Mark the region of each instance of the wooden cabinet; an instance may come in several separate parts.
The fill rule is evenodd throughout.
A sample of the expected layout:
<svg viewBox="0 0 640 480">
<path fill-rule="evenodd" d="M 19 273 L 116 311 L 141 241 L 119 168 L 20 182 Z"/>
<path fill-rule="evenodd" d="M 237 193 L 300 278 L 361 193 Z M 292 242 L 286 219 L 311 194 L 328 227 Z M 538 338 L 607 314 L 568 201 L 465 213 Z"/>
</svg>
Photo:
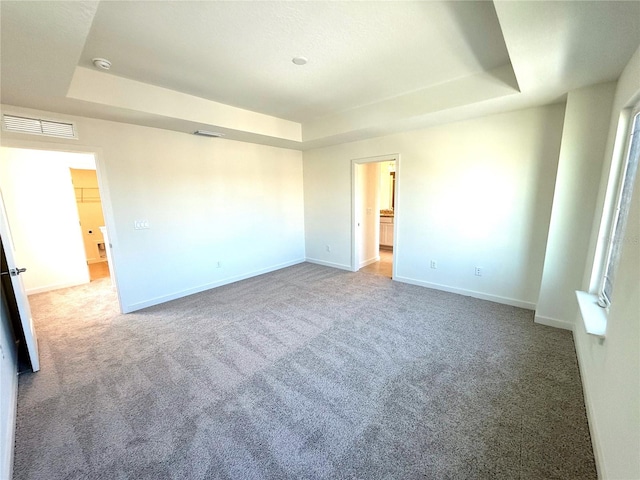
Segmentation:
<svg viewBox="0 0 640 480">
<path fill-rule="evenodd" d="M 380 216 L 380 245 L 392 247 L 393 245 L 394 222 L 394 217 L 388 217 Z"/>
</svg>

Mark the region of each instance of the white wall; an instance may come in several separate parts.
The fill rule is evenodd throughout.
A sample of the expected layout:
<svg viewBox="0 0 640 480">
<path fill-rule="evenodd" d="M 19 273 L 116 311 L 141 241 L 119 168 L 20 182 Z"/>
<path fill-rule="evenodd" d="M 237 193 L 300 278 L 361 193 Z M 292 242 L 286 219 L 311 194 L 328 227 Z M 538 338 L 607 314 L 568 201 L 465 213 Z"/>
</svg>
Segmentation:
<svg viewBox="0 0 640 480">
<path fill-rule="evenodd" d="M 389 169 L 392 165 L 395 170 L 395 161 L 390 161 L 386 162 L 379 162 L 380 170 L 380 209 L 392 209 L 392 179 Z"/>
<path fill-rule="evenodd" d="M 379 195 L 380 173 L 379 165 L 376 163 L 365 163 L 355 165 L 356 179 L 356 233 L 358 236 L 358 268 L 361 268 L 372 263 L 379 260 L 379 216 L 380 204 Z"/>
<path fill-rule="evenodd" d="M 398 201 L 396 259 L 396 279 L 518 305 L 533 309 L 538 297 L 562 131 L 564 104 L 524 110 L 304 152 L 306 252 L 309 259 L 348 268 L 350 261 L 350 178 L 351 160 L 396 152 L 401 156 L 401 168 L 397 174 Z M 483 277 L 474 276 L 474 266 L 483 267 Z M 438 261 L 438 269 L 429 269 L 430 259 Z M 327 243 L 333 246 L 330 253 L 323 248 Z"/>
<path fill-rule="evenodd" d="M 197 137 L 189 134 L 99 120 L 73 117 L 5 106 L 3 111 L 75 120 L 79 135 L 79 141 L 63 140 L 3 133 L 3 144 L 29 142 L 95 152 L 105 216 L 113 249 L 115 270 L 122 308 L 127 312 L 303 261 L 305 257 L 301 152 L 228 140 Z M 134 230 L 135 220 L 148 220 L 150 229 Z"/>
<path fill-rule="evenodd" d="M 13 451 L 15 428 L 16 402 L 18 385 L 17 372 L 17 358 L 12 336 L 8 311 L 5 299 L 5 293 L 3 288 L 0 300 L 0 478 L 5 479 L 11 478 L 11 469 L 13 458 Z"/>
<path fill-rule="evenodd" d="M 567 102 L 552 211 L 540 294 L 536 308 L 536 322 L 572 329 L 578 308 L 575 299 L 575 291 L 581 288 L 584 271 L 584 258 L 588 251 L 593 221 L 593 213 L 597 199 L 615 89 L 615 81 L 569 92 Z"/>
<path fill-rule="evenodd" d="M 575 323 L 574 336 L 581 372 L 595 453 L 600 477 L 604 479 L 640 479 L 640 230 L 640 174 L 635 181 L 632 204 L 615 286 L 613 302 L 609 312 L 605 342 L 601 344 L 596 337 L 587 334 L 580 319 Z M 605 197 L 613 157 L 617 157 L 620 149 L 615 147 L 618 122 L 622 109 L 640 100 L 640 47 L 631 59 L 618 82 L 612 112 L 598 202 L 595 209 L 590 251 L 582 256 L 585 273 L 582 289 L 587 290 L 596 283 L 592 277 L 594 258 L 598 264 L 597 245 Z"/>
<path fill-rule="evenodd" d="M 80 154 L 3 148 L 0 151 L 0 185 L 5 203 L 9 224 L 11 228 L 17 264 L 28 269 L 22 276 L 27 294 L 31 294 L 90 282 L 73 187 L 68 165 L 72 162 L 69 158 Z"/>
</svg>

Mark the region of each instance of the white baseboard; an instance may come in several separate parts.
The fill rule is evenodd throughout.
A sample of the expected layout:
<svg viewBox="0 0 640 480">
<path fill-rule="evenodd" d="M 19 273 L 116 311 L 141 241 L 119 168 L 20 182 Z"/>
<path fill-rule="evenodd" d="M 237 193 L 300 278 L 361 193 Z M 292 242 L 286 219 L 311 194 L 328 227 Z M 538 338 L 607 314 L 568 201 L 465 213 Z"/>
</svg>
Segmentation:
<svg viewBox="0 0 640 480">
<path fill-rule="evenodd" d="M 400 282 L 424 287 L 457 294 L 508 305 L 530 310 L 535 310 L 535 304 L 530 302 L 474 291 L 445 285 L 437 284 L 400 276 L 394 276 L 393 280 Z"/>
<path fill-rule="evenodd" d="M 352 269 L 350 265 L 345 265 L 311 258 L 306 258 L 306 262 L 339 269 L 344 270 L 352 271 Z"/>
<path fill-rule="evenodd" d="M 359 266 L 359 268 L 362 268 L 369 265 L 380 261 L 380 255 L 376 256 L 367 260 L 361 262 Z"/>
<path fill-rule="evenodd" d="M 534 318 L 534 322 L 543 325 L 563 329 L 573 331 L 574 327 L 574 323 L 569 322 L 539 315 L 536 314 Z"/>
<path fill-rule="evenodd" d="M 150 299 L 145 301 L 127 305 L 122 305 L 122 313 L 130 313 L 145 308 L 163 303 L 207 290 L 239 281 L 267 273 L 298 264 L 303 263 L 305 259 L 301 259 L 288 262 L 253 271 L 248 273 L 226 278 L 219 281 L 209 283 L 192 288 Z"/>
<path fill-rule="evenodd" d="M 27 295 L 31 295 L 55 290 L 77 286 L 86 284 L 90 282 L 88 275 L 86 281 L 55 284 L 45 285 L 45 286 L 28 289 L 24 289 Z"/>
</svg>

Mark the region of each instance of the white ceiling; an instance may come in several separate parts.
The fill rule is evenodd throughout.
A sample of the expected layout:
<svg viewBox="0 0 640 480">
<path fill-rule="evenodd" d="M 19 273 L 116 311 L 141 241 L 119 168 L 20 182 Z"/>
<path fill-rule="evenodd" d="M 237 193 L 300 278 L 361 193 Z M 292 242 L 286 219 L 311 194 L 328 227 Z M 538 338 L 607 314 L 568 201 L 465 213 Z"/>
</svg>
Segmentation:
<svg viewBox="0 0 640 480">
<path fill-rule="evenodd" d="M 309 148 L 527 106 L 557 101 L 572 89 L 617 78 L 640 43 L 640 2 L 521 1 L 437 2 L 309 2 L 228 1 L 30 2 L 1 0 L 1 91 L 3 104 L 116 120 L 188 132 L 198 128 L 217 129 L 231 138 L 297 148 Z M 91 58 L 106 57 L 114 64 L 109 73 L 93 70 Z M 310 59 L 308 65 L 296 66 L 290 60 L 299 54 Z"/>
<path fill-rule="evenodd" d="M 91 66 L 92 57 L 103 56 L 113 61 L 113 74 L 298 122 L 304 122 L 338 111 L 367 104 L 506 64 L 509 59 L 492 2 L 468 3 L 413 2 L 400 4 L 389 2 L 156 2 L 144 4 L 137 2 L 105 2 L 99 6 L 80 61 L 81 66 Z M 306 56 L 310 63 L 296 67 L 291 60 L 296 55 Z"/>
</svg>

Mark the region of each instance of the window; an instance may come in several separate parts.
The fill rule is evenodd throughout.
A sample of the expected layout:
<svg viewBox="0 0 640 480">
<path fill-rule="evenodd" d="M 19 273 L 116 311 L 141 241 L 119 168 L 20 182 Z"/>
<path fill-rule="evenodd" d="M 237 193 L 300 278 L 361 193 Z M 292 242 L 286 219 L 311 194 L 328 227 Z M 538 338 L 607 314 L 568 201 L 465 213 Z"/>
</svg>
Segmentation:
<svg viewBox="0 0 640 480">
<path fill-rule="evenodd" d="M 628 217 L 634 183 L 638 167 L 640 152 L 640 107 L 636 107 L 632 115 L 631 126 L 628 137 L 628 148 L 624 163 L 622 167 L 617 189 L 617 195 L 608 238 L 608 243 L 600 289 L 598 304 L 602 307 L 608 307 L 611 303 L 614 291 L 616 272 L 622 248 L 626 224 Z"/>
</svg>

